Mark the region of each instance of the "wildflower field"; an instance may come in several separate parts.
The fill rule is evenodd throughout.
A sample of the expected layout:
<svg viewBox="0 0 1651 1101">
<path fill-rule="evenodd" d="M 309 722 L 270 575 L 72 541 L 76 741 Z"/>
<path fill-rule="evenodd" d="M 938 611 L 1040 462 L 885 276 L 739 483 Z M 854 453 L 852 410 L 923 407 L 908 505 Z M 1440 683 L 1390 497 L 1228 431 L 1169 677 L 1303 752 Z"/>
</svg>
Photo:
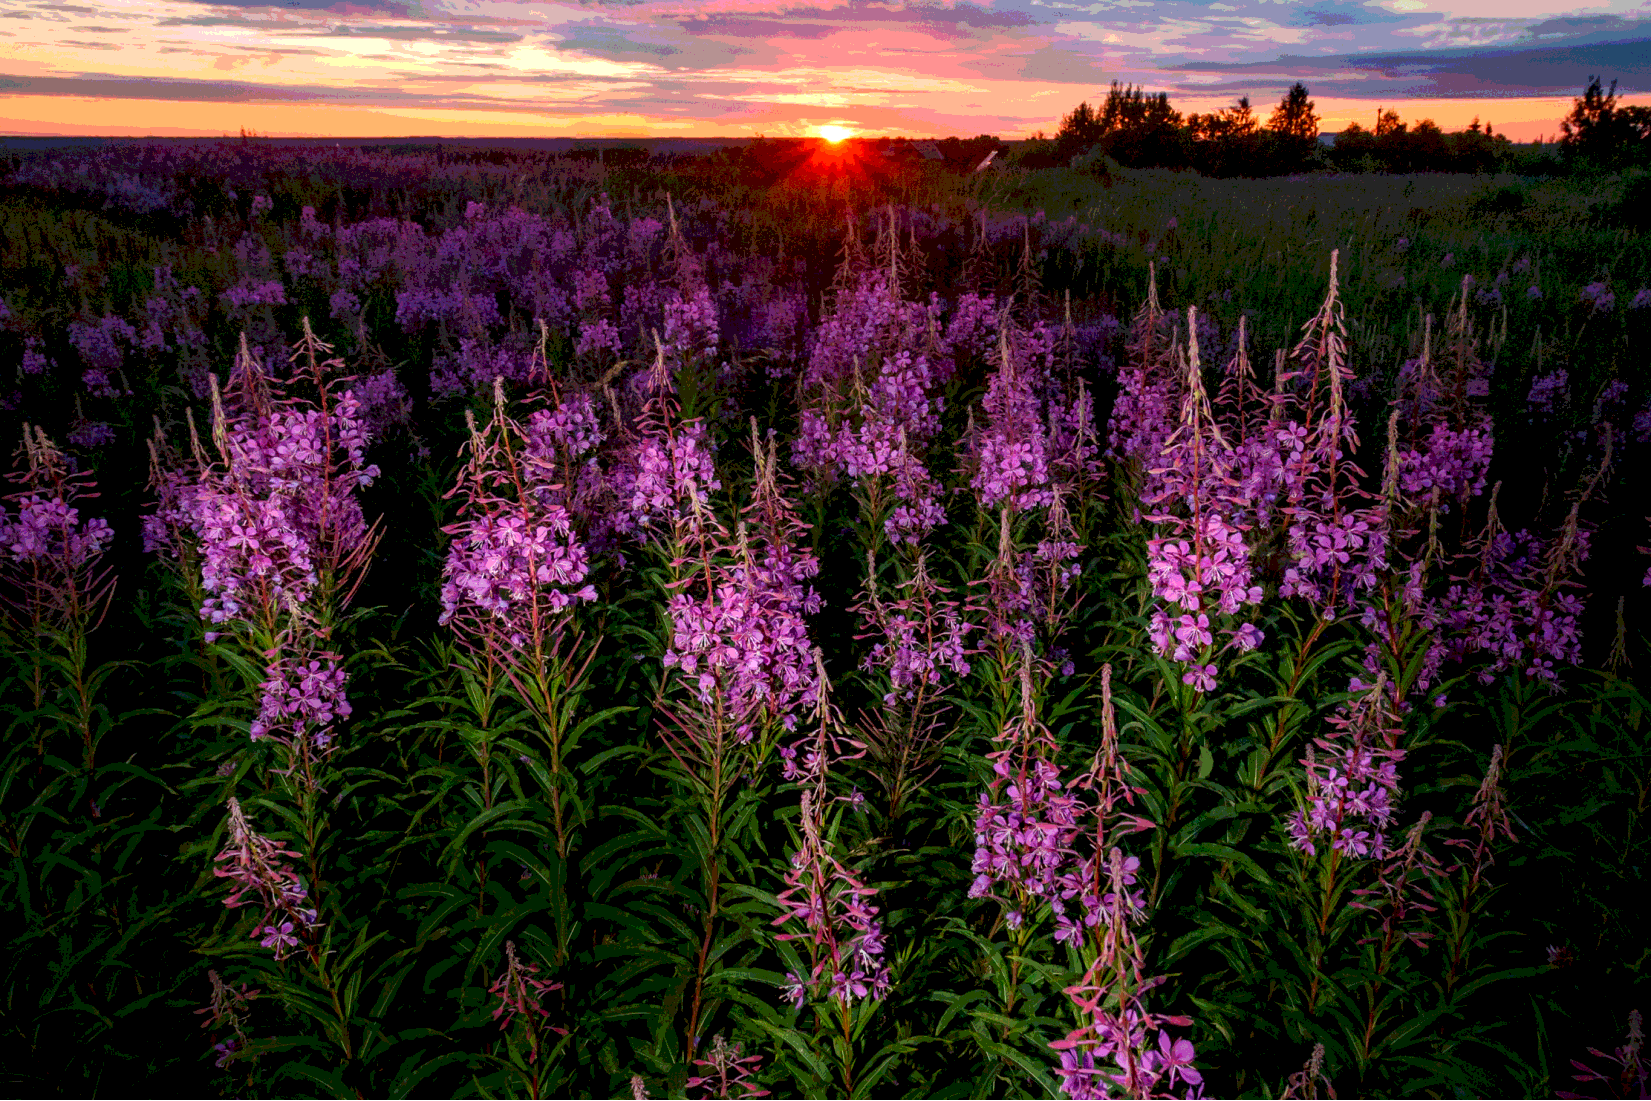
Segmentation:
<svg viewBox="0 0 1651 1101">
<path fill-rule="evenodd" d="M 774 142 L 692 158 L 243 141 L 63 149 L 0 157 L 0 430 L 16 445 L 1 522 L 3 767 L 0 771 L 0 1082 L 11 1095 L 422 1097 L 1645 1097 L 1648 599 L 1651 257 L 1642 177 L 1319 176 L 1217 181 L 1183 173 L 903 164 L 856 147 Z"/>
</svg>

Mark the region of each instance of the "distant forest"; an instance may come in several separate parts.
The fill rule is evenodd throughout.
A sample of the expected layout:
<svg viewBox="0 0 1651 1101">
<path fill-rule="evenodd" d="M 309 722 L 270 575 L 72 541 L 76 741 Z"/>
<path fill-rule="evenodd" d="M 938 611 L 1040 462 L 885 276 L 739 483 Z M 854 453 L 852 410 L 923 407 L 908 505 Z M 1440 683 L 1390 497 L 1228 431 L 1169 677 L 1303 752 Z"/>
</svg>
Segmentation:
<svg viewBox="0 0 1651 1101">
<path fill-rule="evenodd" d="M 1615 80 L 1607 89 L 1600 78 L 1591 76 L 1554 142 L 1516 143 L 1477 119 L 1465 130 L 1446 133 L 1429 118 L 1408 124 L 1394 109 L 1375 109 L 1373 130 L 1354 122 L 1328 142 L 1321 140 L 1320 121 L 1308 88 L 1296 82 L 1264 121 L 1245 96 L 1213 114 L 1181 114 L 1171 106 L 1168 95 L 1114 82 L 1098 107 L 1084 101 L 1062 118 L 1052 139 L 1041 134 L 1012 152 L 1010 161 L 1027 168 L 1069 166 L 1105 172 L 1108 166 L 1190 168 L 1209 176 L 1270 176 L 1320 169 L 1384 172 L 1516 172 L 1529 175 L 1618 170 L 1651 164 L 1651 108 L 1620 104 Z"/>
</svg>

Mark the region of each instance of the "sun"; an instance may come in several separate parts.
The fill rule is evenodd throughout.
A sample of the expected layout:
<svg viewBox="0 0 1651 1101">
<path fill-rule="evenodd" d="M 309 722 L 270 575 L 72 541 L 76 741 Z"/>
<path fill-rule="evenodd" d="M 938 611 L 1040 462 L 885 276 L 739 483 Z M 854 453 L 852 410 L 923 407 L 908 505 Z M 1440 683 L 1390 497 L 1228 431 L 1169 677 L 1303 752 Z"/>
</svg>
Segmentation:
<svg viewBox="0 0 1651 1101">
<path fill-rule="evenodd" d="M 841 126 L 828 125 L 817 127 L 819 136 L 831 143 L 836 144 L 852 136 L 854 132 L 850 128 Z"/>
</svg>

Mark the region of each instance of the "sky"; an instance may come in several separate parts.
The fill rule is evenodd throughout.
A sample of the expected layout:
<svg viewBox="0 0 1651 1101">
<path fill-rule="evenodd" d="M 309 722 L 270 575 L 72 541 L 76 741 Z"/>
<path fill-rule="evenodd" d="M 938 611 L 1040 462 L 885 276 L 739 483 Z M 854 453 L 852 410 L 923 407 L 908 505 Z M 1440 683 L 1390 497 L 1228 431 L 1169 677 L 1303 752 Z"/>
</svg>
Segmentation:
<svg viewBox="0 0 1651 1101">
<path fill-rule="evenodd" d="M 1307 84 L 1327 132 L 1357 120 L 1370 127 L 1380 106 L 1458 130 L 1478 116 L 1518 141 L 1553 134 L 1591 74 L 1618 81 L 1624 102 L 1651 103 L 1651 0 L 1562 7 L 1549 0 L 523 0 L 0 0 L 0 134 L 215 136 L 247 129 L 269 136 L 731 137 L 812 135 L 828 125 L 867 135 L 1022 137 L 1056 130 L 1060 116 L 1081 101 L 1097 102 L 1114 79 L 1167 93 L 1178 111 L 1211 111 L 1246 94 L 1264 117 L 1295 80 Z"/>
</svg>

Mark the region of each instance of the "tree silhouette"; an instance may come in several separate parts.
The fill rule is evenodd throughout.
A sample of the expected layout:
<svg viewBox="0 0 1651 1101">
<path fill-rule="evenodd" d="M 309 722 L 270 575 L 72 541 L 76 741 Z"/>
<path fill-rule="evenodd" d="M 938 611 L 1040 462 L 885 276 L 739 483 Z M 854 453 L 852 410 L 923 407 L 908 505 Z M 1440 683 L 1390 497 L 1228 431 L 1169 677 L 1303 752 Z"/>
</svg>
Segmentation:
<svg viewBox="0 0 1651 1101">
<path fill-rule="evenodd" d="M 1285 95 L 1273 112 L 1268 123 L 1268 129 L 1281 136 L 1308 143 L 1317 142 L 1320 120 L 1314 109 L 1316 104 L 1309 98 L 1309 91 L 1303 83 L 1296 82 Z"/>
</svg>

